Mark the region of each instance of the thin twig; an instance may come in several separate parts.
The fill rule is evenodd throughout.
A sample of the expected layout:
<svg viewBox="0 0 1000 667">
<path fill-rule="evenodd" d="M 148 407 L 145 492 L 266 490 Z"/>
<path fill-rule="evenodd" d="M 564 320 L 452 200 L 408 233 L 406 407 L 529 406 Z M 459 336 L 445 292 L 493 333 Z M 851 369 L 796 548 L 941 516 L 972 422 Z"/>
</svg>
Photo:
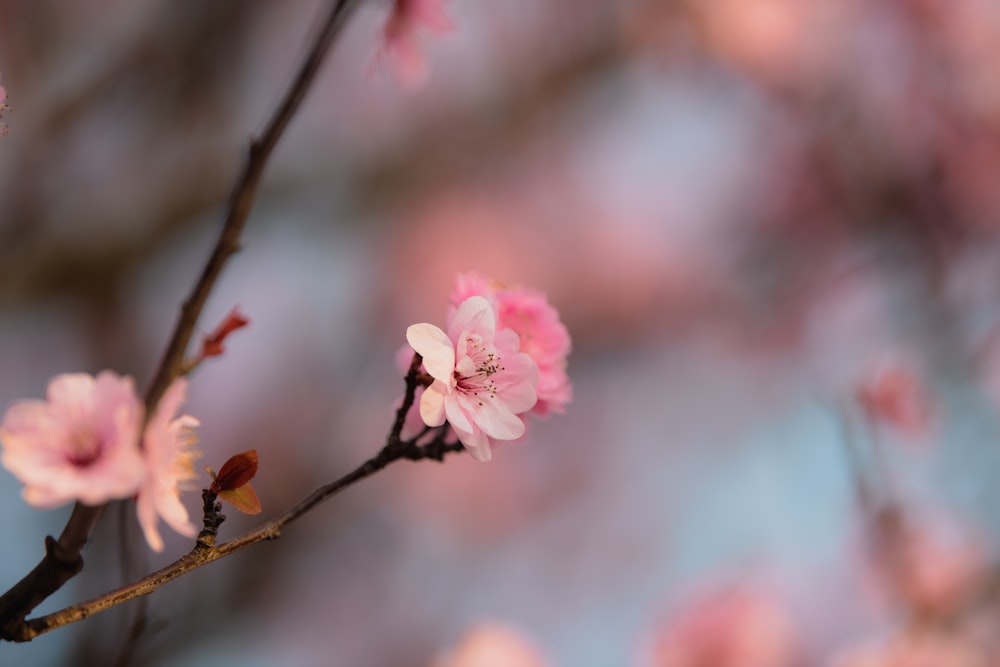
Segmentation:
<svg viewBox="0 0 1000 667">
<path fill-rule="evenodd" d="M 275 146 L 303 101 L 334 39 L 344 25 L 350 9 L 358 4 L 358 0 L 336 0 L 332 5 L 293 81 L 260 136 L 251 141 L 244 169 L 232 192 L 222 230 L 208 261 L 184 304 L 170 340 L 145 396 L 146 415 L 151 415 L 169 385 L 179 374 L 184 355 L 202 310 L 226 262 L 239 248 L 240 237 L 254 202 L 264 170 Z M 16 639 L 23 635 L 24 618 L 36 607 L 83 569 L 82 549 L 105 506 L 92 507 L 77 503 L 58 540 L 46 538 L 46 555 L 38 565 L 0 598 L 0 639 Z"/>
<path fill-rule="evenodd" d="M 15 641 L 29 641 L 42 634 L 78 621 L 120 604 L 149 594 L 165 584 L 191 571 L 256 544 L 278 538 L 284 528 L 330 498 L 353 484 L 374 474 L 393 462 L 402 459 L 416 461 L 426 459 L 442 461 L 448 452 L 462 451 L 462 444 L 448 439 L 450 431 L 447 426 L 438 427 L 436 437 L 424 445 L 415 444 L 419 436 L 403 441 L 399 440 L 394 423 L 393 431 L 387 438 L 387 443 L 379 453 L 351 472 L 332 482 L 317 489 L 297 504 L 269 522 L 236 538 L 216 546 L 200 537 L 194 548 L 175 562 L 133 583 L 95 598 L 38 618 L 29 620 L 21 626 L 22 631 Z M 412 405 L 416 386 L 420 383 L 419 374 L 412 370 L 407 377 L 407 394 L 400 409 L 404 415 Z M 211 516 L 217 513 L 213 498 L 205 497 L 206 527 L 210 522 Z"/>
</svg>

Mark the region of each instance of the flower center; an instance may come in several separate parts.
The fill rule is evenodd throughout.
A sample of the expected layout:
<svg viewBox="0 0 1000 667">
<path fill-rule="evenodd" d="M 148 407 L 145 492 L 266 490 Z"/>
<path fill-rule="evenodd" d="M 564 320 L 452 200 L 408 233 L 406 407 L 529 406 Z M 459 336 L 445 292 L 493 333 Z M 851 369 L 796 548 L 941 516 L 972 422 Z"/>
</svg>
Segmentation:
<svg viewBox="0 0 1000 667">
<path fill-rule="evenodd" d="M 495 398 L 497 391 L 497 386 L 493 376 L 504 370 L 500 358 L 494 351 L 490 351 L 484 343 L 482 337 L 474 334 L 466 337 L 466 356 L 460 360 L 454 372 L 457 390 L 468 395 L 479 398 L 479 404 L 483 405 L 481 398 Z"/>
<path fill-rule="evenodd" d="M 80 429 L 73 433 L 70 442 L 70 449 L 67 455 L 67 460 L 74 465 L 80 467 L 84 468 L 88 467 L 98 460 L 103 449 L 102 442 L 93 432 L 88 429 Z"/>
</svg>

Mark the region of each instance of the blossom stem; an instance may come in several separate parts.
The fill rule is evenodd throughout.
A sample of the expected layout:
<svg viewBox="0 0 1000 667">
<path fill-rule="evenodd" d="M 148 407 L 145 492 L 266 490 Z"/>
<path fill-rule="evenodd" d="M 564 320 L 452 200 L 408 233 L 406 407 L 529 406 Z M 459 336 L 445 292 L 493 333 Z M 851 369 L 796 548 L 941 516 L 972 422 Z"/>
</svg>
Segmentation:
<svg viewBox="0 0 1000 667">
<path fill-rule="evenodd" d="M 378 472 L 391 463 L 401 459 L 416 461 L 427 459 L 441 462 L 448 453 L 463 451 L 465 447 L 458 441 L 449 441 L 448 426 L 437 427 L 435 437 L 422 446 L 416 443 L 422 435 L 403 441 L 390 435 L 381 451 L 357 468 L 336 480 L 317 489 L 297 504 L 269 522 L 236 538 L 214 546 L 214 532 L 209 539 L 204 539 L 212 514 L 217 512 L 213 497 L 204 496 L 206 511 L 206 530 L 202 531 L 194 548 L 175 562 L 139 580 L 95 598 L 25 622 L 20 627 L 20 633 L 11 638 L 15 641 L 30 641 L 39 635 L 75 622 L 125 602 L 150 594 L 163 585 L 189 572 L 258 543 L 277 539 L 285 527 L 344 489 Z M 404 400 L 405 411 L 412 407 L 416 385 L 420 382 L 418 374 L 411 371 L 407 379 L 407 396 Z"/>
<path fill-rule="evenodd" d="M 204 306 L 229 258 L 238 251 L 242 232 L 254 203 L 259 185 L 271 154 L 309 90 L 325 57 L 352 9 L 359 4 L 359 0 L 334 0 L 297 73 L 260 135 L 251 140 L 243 170 L 232 191 L 222 229 L 212 252 L 190 294 L 183 304 L 178 321 L 145 397 L 146 416 L 151 415 L 169 385 L 181 373 L 184 355 Z M 58 540 L 47 537 L 45 555 L 39 564 L 0 598 L 0 639 L 18 640 L 25 636 L 24 618 L 36 607 L 83 569 L 82 550 L 103 508 L 87 506 L 77 503 Z"/>
<path fill-rule="evenodd" d="M 420 371 L 421 355 L 415 355 L 406 376 L 404 397 L 384 446 L 377 454 L 352 471 L 332 482 L 318 488 L 297 504 L 269 522 L 232 540 L 215 545 L 216 532 L 223 520 L 215 493 L 209 489 L 203 490 L 204 527 L 191 550 L 175 562 L 132 583 L 92 599 L 35 619 L 25 620 L 4 630 L 4 638 L 19 642 L 30 641 L 40 635 L 123 603 L 149 594 L 168 582 L 202 566 L 258 543 L 279 538 L 283 528 L 346 488 L 378 472 L 394 461 L 404 459 L 415 461 L 427 459 L 442 462 L 447 454 L 465 450 L 461 442 L 449 440 L 450 431 L 446 424 L 431 430 L 436 435 L 423 445 L 417 443 L 429 433 L 427 429 L 406 441 L 399 438 L 407 414 L 414 404 L 418 387 L 427 383 L 427 377 Z"/>
<path fill-rule="evenodd" d="M 406 391 L 403 401 L 397 410 L 394 422 L 386 443 L 399 442 L 405 422 L 406 414 L 415 401 L 416 388 L 421 385 L 427 386 L 432 382 L 432 378 L 427 377 L 419 371 L 422 363 L 422 356 L 415 352 L 406 375 Z"/>
</svg>

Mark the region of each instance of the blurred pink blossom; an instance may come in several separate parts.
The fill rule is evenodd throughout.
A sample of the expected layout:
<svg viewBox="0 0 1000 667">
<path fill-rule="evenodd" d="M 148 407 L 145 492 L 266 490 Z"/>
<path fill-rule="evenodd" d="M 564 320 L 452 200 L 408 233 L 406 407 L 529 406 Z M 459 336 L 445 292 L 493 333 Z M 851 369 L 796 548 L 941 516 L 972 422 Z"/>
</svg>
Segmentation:
<svg viewBox="0 0 1000 667">
<path fill-rule="evenodd" d="M 693 4 L 702 22 L 702 28 L 711 48 L 722 57 L 766 82 L 814 84 L 830 76 L 844 59 L 843 52 L 849 48 L 852 35 L 850 28 L 858 12 L 854 0 L 814 0 L 810 2 L 795 0 L 705 0 Z"/>
<path fill-rule="evenodd" d="M 572 388 L 566 373 L 567 357 L 571 348 L 571 339 L 555 308 L 550 305 L 545 295 L 540 292 L 519 286 L 506 286 L 489 280 L 475 273 L 466 273 L 458 276 L 451 298 L 452 305 L 456 307 L 467 298 L 474 295 L 484 296 L 496 305 L 498 315 L 497 328 L 510 328 L 520 336 L 521 351 L 530 355 L 539 368 L 538 401 L 532 411 L 536 414 L 544 416 L 552 412 L 562 413 L 572 397 Z"/>
<path fill-rule="evenodd" d="M 380 46 L 375 58 L 386 63 L 398 82 L 407 88 L 415 88 L 425 83 L 428 75 L 428 66 L 426 57 L 419 44 L 418 35 L 424 29 L 440 34 L 446 33 L 453 29 L 453 24 L 445 9 L 445 0 L 394 0 L 392 9 L 383 27 Z"/>
<path fill-rule="evenodd" d="M 158 518 L 162 518 L 175 531 L 187 537 L 194 537 L 197 532 L 178 496 L 180 483 L 196 478 L 191 461 L 197 455 L 188 447 L 194 443 L 192 428 L 198 425 L 198 421 L 189 415 L 173 418 L 186 394 L 186 381 L 178 378 L 171 385 L 159 403 L 153 417 L 149 420 L 144 437 L 144 454 L 146 462 L 146 475 L 139 490 L 137 501 L 138 517 L 148 544 L 156 552 L 163 551 L 163 541 L 158 529 Z"/>
<path fill-rule="evenodd" d="M 899 637 L 887 643 L 862 646 L 843 651 L 830 662 L 830 667 L 987 667 L 988 663 L 979 648 L 966 638 L 958 635 L 922 632 L 918 634 Z"/>
<path fill-rule="evenodd" d="M 538 649 L 517 632 L 503 625 L 496 623 L 482 623 L 470 629 L 451 650 L 435 657 L 430 667 L 544 667 L 548 664 Z"/>
<path fill-rule="evenodd" d="M 74 500 L 96 506 L 109 500 L 129 497 L 136 492 L 146 472 L 138 445 L 143 410 L 130 379 L 105 370 L 95 378 L 87 374 L 63 374 L 52 379 L 47 388 L 47 401 L 23 401 L 15 403 L 8 409 L 0 426 L 0 439 L 3 445 L 2 464 L 24 484 L 23 497 L 31 505 L 49 509 Z"/>
<path fill-rule="evenodd" d="M 448 333 L 433 325 L 425 323 L 411 325 L 407 330 L 407 341 L 416 352 L 422 355 L 424 366 L 435 382 L 422 393 L 419 413 L 428 426 L 439 426 L 447 420 L 467 449 L 481 462 L 491 459 L 489 439 L 514 440 L 524 435 L 525 426 L 519 415 L 531 409 L 537 400 L 538 369 L 531 357 L 519 351 L 518 335 L 510 329 L 497 330 L 495 307 L 484 297 L 475 296 L 463 301 L 451 319 Z"/>
<path fill-rule="evenodd" d="M 774 599 L 759 592 L 744 588 L 733 588 L 697 600 L 663 625 L 657 637 L 648 662 L 650 667 L 787 667 L 798 663 L 795 632 L 788 614 Z"/>
<path fill-rule="evenodd" d="M 903 537 L 900 547 L 897 574 L 901 593 L 912 608 L 925 614 L 943 617 L 960 610 L 986 582 L 987 572 L 986 556 L 982 545 L 964 535 L 956 535 L 954 530 L 935 529 L 926 522 L 919 528 L 911 528 Z M 946 528 L 953 528 L 957 522 L 953 519 L 946 524 L 941 524 Z"/>
</svg>

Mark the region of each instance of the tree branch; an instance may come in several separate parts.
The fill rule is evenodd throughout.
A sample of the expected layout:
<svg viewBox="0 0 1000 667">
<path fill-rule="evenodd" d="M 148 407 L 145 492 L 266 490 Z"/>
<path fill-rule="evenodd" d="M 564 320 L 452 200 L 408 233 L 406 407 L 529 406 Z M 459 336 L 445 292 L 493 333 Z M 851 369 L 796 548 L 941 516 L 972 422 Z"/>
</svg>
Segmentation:
<svg viewBox="0 0 1000 667">
<path fill-rule="evenodd" d="M 393 462 L 402 459 L 417 461 L 425 459 L 443 461 L 447 453 L 461 451 L 463 447 L 460 442 L 448 442 L 449 429 L 446 425 L 436 428 L 434 437 L 424 445 L 417 444 L 427 431 L 404 441 L 400 437 L 406 414 L 414 403 L 416 388 L 426 381 L 419 369 L 421 358 L 416 354 L 406 377 L 406 392 L 385 445 L 380 452 L 357 468 L 336 480 L 317 489 L 297 504 L 269 522 L 230 541 L 214 546 L 215 534 L 222 520 L 214 494 L 206 490 L 203 494 L 205 526 L 194 547 L 177 561 L 135 582 L 90 600 L 20 624 L 18 634 L 10 639 L 21 642 L 30 641 L 39 635 L 80 620 L 125 602 L 150 594 L 161 586 L 189 572 L 260 542 L 277 539 L 284 528 L 347 487 L 374 474 Z"/>
<path fill-rule="evenodd" d="M 184 304 L 170 340 L 145 396 L 146 416 L 151 415 L 169 385 L 179 374 L 184 355 L 202 310 L 226 262 L 239 248 L 239 240 L 254 202 L 259 184 L 270 155 L 302 102 L 335 38 L 343 26 L 349 13 L 360 0 L 334 0 L 295 78 L 259 136 L 251 141 L 243 172 L 234 187 L 220 235 L 201 274 Z M 58 540 L 47 537 L 45 557 L 33 570 L 0 598 L 0 639 L 14 639 L 23 636 L 24 619 L 35 607 L 83 569 L 82 549 L 105 506 L 94 507 L 77 503 Z"/>
</svg>

